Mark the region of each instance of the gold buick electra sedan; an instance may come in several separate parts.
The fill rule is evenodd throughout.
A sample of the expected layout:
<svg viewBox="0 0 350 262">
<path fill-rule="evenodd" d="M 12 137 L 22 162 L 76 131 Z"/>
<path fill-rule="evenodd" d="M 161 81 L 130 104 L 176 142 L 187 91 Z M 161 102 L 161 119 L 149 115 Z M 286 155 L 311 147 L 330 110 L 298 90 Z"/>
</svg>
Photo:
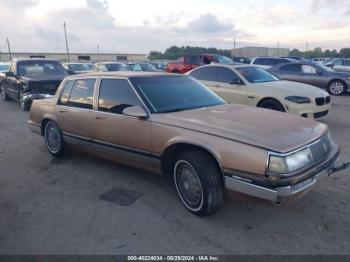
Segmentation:
<svg viewBox="0 0 350 262">
<path fill-rule="evenodd" d="M 334 142 L 326 125 L 315 121 L 266 109 L 261 109 L 247 106 L 228 104 L 201 83 L 190 76 L 173 74 L 157 73 L 115 72 L 111 73 L 93 73 L 67 77 L 61 84 L 53 98 L 33 101 L 28 123 L 32 130 L 44 136 L 48 151 L 54 156 L 59 157 L 63 156 L 68 146 L 81 149 L 131 166 L 166 175 L 172 176 L 180 199 L 185 207 L 195 215 L 206 216 L 216 211 L 222 206 L 226 190 L 232 190 L 275 202 L 279 202 L 288 197 L 302 193 L 314 186 L 320 179 L 345 168 L 346 164 L 335 168 L 335 164 L 340 152 L 339 147 Z"/>
</svg>

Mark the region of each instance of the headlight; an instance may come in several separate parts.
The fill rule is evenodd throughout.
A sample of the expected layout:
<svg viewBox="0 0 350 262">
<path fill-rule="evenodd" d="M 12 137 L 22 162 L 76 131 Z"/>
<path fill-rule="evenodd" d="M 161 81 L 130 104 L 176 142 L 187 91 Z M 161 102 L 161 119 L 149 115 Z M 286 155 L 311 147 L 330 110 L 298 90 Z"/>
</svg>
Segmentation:
<svg viewBox="0 0 350 262">
<path fill-rule="evenodd" d="M 301 104 L 311 103 L 311 101 L 308 97 L 296 96 L 289 96 L 284 98 L 286 99 L 286 100 L 294 103 Z"/>
<path fill-rule="evenodd" d="M 275 155 L 271 154 L 269 158 L 269 170 L 268 170 L 270 174 L 286 174 L 291 173 L 298 170 L 306 167 L 312 164 L 312 157 L 309 148 L 308 148 L 301 150 L 289 155 L 283 156 Z"/>
</svg>

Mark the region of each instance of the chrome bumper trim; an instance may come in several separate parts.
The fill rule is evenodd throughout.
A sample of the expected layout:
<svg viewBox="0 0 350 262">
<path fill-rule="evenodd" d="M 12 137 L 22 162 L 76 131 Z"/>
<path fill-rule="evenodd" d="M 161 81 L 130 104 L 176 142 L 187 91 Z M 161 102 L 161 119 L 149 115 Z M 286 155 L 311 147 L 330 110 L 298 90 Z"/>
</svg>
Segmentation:
<svg viewBox="0 0 350 262">
<path fill-rule="evenodd" d="M 23 100 L 26 102 L 35 100 L 36 99 L 44 99 L 51 98 L 55 97 L 53 95 L 45 94 L 29 94 L 24 96 L 23 95 Z"/>
<path fill-rule="evenodd" d="M 332 172 L 336 163 L 334 162 L 328 167 L 312 177 L 297 184 L 292 186 L 281 187 L 272 189 L 263 187 L 246 182 L 236 179 L 231 177 L 225 176 L 225 185 L 227 189 L 239 192 L 256 197 L 276 202 L 280 201 L 284 198 L 292 196 L 304 191 L 312 187 L 321 180 L 325 177 L 329 176 Z"/>
</svg>

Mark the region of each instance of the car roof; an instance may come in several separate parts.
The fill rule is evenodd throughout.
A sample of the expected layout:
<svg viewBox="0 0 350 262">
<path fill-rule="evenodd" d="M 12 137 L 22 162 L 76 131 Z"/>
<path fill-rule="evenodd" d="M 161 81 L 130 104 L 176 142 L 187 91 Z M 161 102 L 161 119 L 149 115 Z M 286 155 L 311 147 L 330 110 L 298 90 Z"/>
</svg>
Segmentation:
<svg viewBox="0 0 350 262">
<path fill-rule="evenodd" d="M 158 77 L 163 76 L 168 77 L 183 76 L 185 75 L 179 74 L 173 74 L 162 72 L 146 72 L 140 71 L 142 72 L 128 71 L 114 71 L 112 72 L 88 72 L 90 73 L 76 75 L 68 76 L 67 79 L 80 79 L 94 77 L 113 77 L 120 78 L 141 77 Z"/>
<path fill-rule="evenodd" d="M 195 68 L 191 71 L 193 71 L 200 68 L 209 67 L 223 67 L 231 69 L 245 68 L 249 67 L 250 68 L 261 68 L 261 67 L 257 65 L 245 64 L 223 64 L 217 63 L 215 64 L 211 64 L 205 65 L 198 67 Z"/>
<path fill-rule="evenodd" d="M 13 62 L 20 62 L 35 61 L 40 61 L 55 62 L 60 62 L 59 60 L 55 59 L 39 58 L 21 58 L 19 59 L 14 59 Z"/>
</svg>

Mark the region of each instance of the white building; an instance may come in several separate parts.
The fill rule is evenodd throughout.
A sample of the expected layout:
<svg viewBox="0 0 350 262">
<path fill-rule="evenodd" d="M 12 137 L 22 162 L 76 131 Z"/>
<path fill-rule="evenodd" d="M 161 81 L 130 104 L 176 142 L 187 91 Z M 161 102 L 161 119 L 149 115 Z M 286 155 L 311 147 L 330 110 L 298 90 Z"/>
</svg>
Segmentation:
<svg viewBox="0 0 350 262">
<path fill-rule="evenodd" d="M 246 57 L 250 58 L 266 56 L 275 56 L 279 57 L 284 56 L 289 56 L 289 49 L 287 48 L 279 48 L 259 47 L 244 47 L 240 48 L 233 49 L 230 54 L 234 57 Z"/>
</svg>

